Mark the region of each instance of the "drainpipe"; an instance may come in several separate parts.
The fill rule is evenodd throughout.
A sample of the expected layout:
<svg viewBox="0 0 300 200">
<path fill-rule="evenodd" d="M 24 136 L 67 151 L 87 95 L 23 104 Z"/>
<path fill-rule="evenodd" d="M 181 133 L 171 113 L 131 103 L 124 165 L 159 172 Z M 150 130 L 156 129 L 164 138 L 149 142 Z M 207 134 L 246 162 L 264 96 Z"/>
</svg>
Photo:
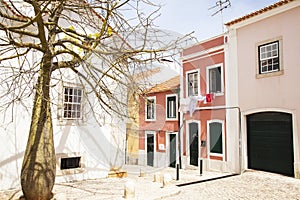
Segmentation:
<svg viewBox="0 0 300 200">
<path fill-rule="evenodd" d="M 181 113 L 182 117 L 182 121 L 179 120 L 178 127 L 179 125 L 178 134 L 178 145 L 179 161 L 179 168 L 182 169 L 182 165 L 181 152 L 182 154 L 181 149 L 181 144 L 182 146 L 181 142 L 182 144 L 181 139 L 181 133 L 183 133 L 182 130 L 184 123 L 184 115 L 182 114 Z"/>
</svg>

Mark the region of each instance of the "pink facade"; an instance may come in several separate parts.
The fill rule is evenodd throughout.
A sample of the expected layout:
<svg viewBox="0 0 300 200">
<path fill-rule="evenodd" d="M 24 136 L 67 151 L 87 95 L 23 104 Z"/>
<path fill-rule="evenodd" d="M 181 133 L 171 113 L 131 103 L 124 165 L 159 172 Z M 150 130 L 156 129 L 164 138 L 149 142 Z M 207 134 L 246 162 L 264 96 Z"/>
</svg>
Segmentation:
<svg viewBox="0 0 300 200">
<path fill-rule="evenodd" d="M 239 132 L 240 128 L 240 134 L 235 134 L 229 139 L 236 148 L 232 148 L 230 154 L 233 160 L 240 160 L 240 166 L 244 169 L 248 168 L 279 173 L 300 178 L 300 158 L 299 154 L 300 150 L 299 146 L 300 140 L 299 132 L 300 122 L 300 91 L 298 87 L 300 84 L 299 73 L 300 75 L 300 62 L 298 56 L 300 44 L 300 1 L 287 1 L 285 0 L 243 17 L 228 23 L 227 22 L 229 41 L 229 51 L 227 88 L 230 93 L 228 100 L 232 106 L 239 106 L 241 113 L 241 118 L 239 123 L 233 114 L 230 122 L 233 127 L 232 132 Z M 237 141 L 241 139 L 242 145 L 239 150 Z"/>
<path fill-rule="evenodd" d="M 227 36 L 221 35 L 202 42 L 194 46 L 184 49 L 182 56 L 183 69 L 182 72 L 182 83 L 181 88 L 183 101 L 186 101 L 186 107 L 190 107 L 194 99 L 196 99 L 195 111 L 188 110 L 183 112 L 182 119 L 183 125 L 182 132 L 183 166 L 199 166 L 199 161 L 204 162 L 204 169 L 210 170 L 226 171 L 227 150 L 226 133 L 226 110 L 225 67 L 225 48 L 227 41 Z M 211 102 L 206 102 L 205 98 L 206 94 L 213 94 L 214 98 Z"/>
<path fill-rule="evenodd" d="M 178 126 L 179 128 L 178 119 L 179 119 L 178 112 L 178 105 L 179 99 L 178 95 L 179 89 L 179 75 L 173 78 L 157 85 L 152 88 L 140 97 L 139 118 L 139 165 L 147 165 L 157 167 L 175 167 L 177 162 L 178 154 Z"/>
</svg>

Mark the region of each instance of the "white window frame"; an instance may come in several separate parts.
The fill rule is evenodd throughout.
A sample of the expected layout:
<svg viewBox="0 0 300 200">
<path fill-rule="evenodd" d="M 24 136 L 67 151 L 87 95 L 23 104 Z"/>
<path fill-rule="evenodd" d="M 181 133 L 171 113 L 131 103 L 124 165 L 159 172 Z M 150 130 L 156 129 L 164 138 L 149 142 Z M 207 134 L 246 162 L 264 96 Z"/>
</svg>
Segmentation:
<svg viewBox="0 0 300 200">
<path fill-rule="evenodd" d="M 265 44 L 262 44 L 258 46 L 259 68 L 259 73 L 261 74 L 265 74 L 280 71 L 280 43 L 277 39 L 277 41 L 270 42 Z M 273 62 L 273 59 L 275 59 L 277 58 L 278 69 L 274 69 L 274 65 L 276 64 L 272 63 L 272 69 L 270 70 L 267 68 L 268 64 L 267 64 L 266 68 L 267 67 L 266 71 L 263 71 L 263 62 L 266 63 L 268 63 L 270 59 Z M 267 50 L 262 53 L 262 50 L 269 47 L 272 49 Z M 274 44 L 275 45 L 277 45 L 277 49 L 273 49 Z M 276 54 L 278 55 L 273 55 L 274 52 L 278 53 Z"/>
<path fill-rule="evenodd" d="M 255 46 L 255 53 L 256 69 L 256 77 L 257 79 L 270 77 L 283 75 L 284 74 L 284 70 L 283 53 L 283 37 L 281 36 L 277 36 L 279 37 L 272 38 L 262 41 L 256 43 Z M 261 73 L 260 70 L 260 55 L 259 48 L 264 45 L 274 43 L 274 42 L 278 42 L 279 46 L 278 45 L 279 53 L 279 70 L 266 73 Z"/>
<path fill-rule="evenodd" d="M 207 123 L 207 147 L 208 155 L 211 156 L 222 157 L 222 160 L 224 160 L 225 156 L 224 157 L 225 153 L 225 133 L 224 120 L 221 120 L 215 119 L 213 120 L 208 120 Z M 222 124 L 222 154 L 216 153 L 211 153 L 210 150 L 210 141 L 211 143 L 210 134 L 210 124 L 213 123 L 218 123 Z"/>
<path fill-rule="evenodd" d="M 185 81 L 186 87 L 186 95 L 187 97 L 192 96 L 196 96 L 200 95 L 200 71 L 201 70 L 198 69 L 194 70 L 186 71 L 186 83 Z M 197 77 L 198 81 L 197 79 L 198 83 L 197 94 L 193 95 L 195 94 L 191 95 L 189 93 L 189 74 L 193 74 L 191 73 L 197 73 L 198 75 L 198 79 Z"/>
<path fill-rule="evenodd" d="M 147 97 L 145 103 L 145 121 L 156 121 L 156 96 L 150 96 L 152 97 Z M 154 112 L 153 114 L 154 118 L 152 119 L 148 119 L 147 116 L 148 110 L 147 106 L 148 100 L 154 100 L 154 109 L 153 113 Z"/>
<path fill-rule="evenodd" d="M 81 87 L 77 86 L 64 85 L 62 88 L 63 88 L 62 95 L 62 114 L 61 116 L 63 120 L 82 120 L 83 118 L 83 89 Z M 80 112 L 79 110 L 80 115 L 79 117 L 73 116 L 75 117 L 66 117 L 65 114 L 65 105 L 68 104 L 72 106 L 70 107 L 76 106 L 80 106 Z M 73 93 L 72 97 L 72 101 L 70 102 L 66 102 L 65 99 L 65 89 L 72 89 L 74 93 L 74 89 L 77 90 L 81 91 L 81 95 L 80 96 L 76 95 L 76 97 Z M 80 97 L 80 102 L 77 102 Z M 73 112 L 72 108 L 70 111 L 71 112 Z M 77 107 L 75 110 L 76 111 Z M 75 100 L 76 99 L 78 100 Z"/>
<path fill-rule="evenodd" d="M 174 120 L 177 120 L 178 118 L 178 95 L 176 94 L 168 94 L 170 95 L 166 95 L 166 120 L 172 120 L 170 121 Z M 168 103 L 168 98 L 171 97 L 175 97 L 175 111 L 173 111 L 175 115 L 175 117 L 168 117 L 168 108 L 169 104 Z"/>
<path fill-rule="evenodd" d="M 223 69 L 224 69 L 223 67 L 223 63 L 218 63 L 220 64 L 217 64 L 206 67 L 206 93 L 209 94 L 207 93 L 213 93 L 211 92 L 210 92 L 210 88 L 211 82 L 209 71 L 212 69 L 216 68 L 221 67 L 221 75 L 220 73 L 221 79 L 221 91 L 219 92 L 214 92 L 216 93 L 212 92 L 217 96 L 221 96 L 224 95 L 224 84 Z"/>
</svg>

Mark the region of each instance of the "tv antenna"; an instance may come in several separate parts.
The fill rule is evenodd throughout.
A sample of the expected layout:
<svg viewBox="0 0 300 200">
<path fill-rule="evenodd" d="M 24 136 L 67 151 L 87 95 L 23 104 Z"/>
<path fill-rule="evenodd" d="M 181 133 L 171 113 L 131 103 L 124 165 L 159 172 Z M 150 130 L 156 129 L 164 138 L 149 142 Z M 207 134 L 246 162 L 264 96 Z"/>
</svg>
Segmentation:
<svg viewBox="0 0 300 200">
<path fill-rule="evenodd" d="M 209 8 L 208 10 L 215 10 L 215 12 L 210 16 L 215 16 L 216 14 L 221 13 L 222 27 L 222 32 L 224 32 L 223 17 L 223 10 L 227 8 L 231 7 L 231 3 L 230 0 L 218 0 L 215 5 Z"/>
</svg>

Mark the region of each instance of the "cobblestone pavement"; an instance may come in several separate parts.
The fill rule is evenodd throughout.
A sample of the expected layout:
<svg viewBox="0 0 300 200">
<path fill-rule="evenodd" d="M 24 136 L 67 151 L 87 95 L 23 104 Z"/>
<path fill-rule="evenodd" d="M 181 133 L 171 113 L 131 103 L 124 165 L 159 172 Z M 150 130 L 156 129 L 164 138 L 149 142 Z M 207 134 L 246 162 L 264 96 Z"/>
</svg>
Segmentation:
<svg viewBox="0 0 300 200">
<path fill-rule="evenodd" d="M 268 200 L 300 200 L 300 180 L 276 174 L 258 171 L 249 171 L 251 172 L 246 172 L 241 175 L 234 176 L 226 178 L 195 184 L 180 187 L 180 194 L 170 197 L 161 199 L 168 200 L 183 200 L 195 199 L 199 200 L 203 199 L 218 200 L 238 200 L 242 199 L 247 200 L 261 200 L 259 199 Z"/>
<path fill-rule="evenodd" d="M 128 180 L 134 182 L 135 188 L 135 196 L 134 200 L 157 200 L 161 199 L 168 200 L 199 200 L 203 199 L 216 200 L 235 200 L 240 199 L 253 200 L 262 199 L 267 200 L 272 199 L 277 200 L 300 200 L 300 180 L 276 174 L 258 171 L 252 171 L 246 172 L 241 175 L 229 176 L 231 177 L 215 179 L 215 178 L 231 175 L 229 174 L 222 174 L 214 172 L 204 172 L 200 177 L 199 170 L 180 170 L 180 180 L 176 182 L 176 170 L 172 168 L 159 169 L 140 166 L 127 166 L 128 177 L 120 179 L 116 178 L 109 178 L 63 183 L 55 184 L 54 191 L 54 200 L 92 200 L 113 199 L 115 200 L 124 199 L 124 186 Z M 14 190 L 0 191 L 0 200 L 17 200 L 22 194 L 21 189 L 12 189 Z M 171 185 L 164 187 L 161 182 L 154 182 L 154 175 L 161 175 L 170 174 L 172 177 Z M 141 169 L 145 173 L 145 177 L 139 177 Z M 196 184 L 189 184 L 187 183 L 200 182 Z M 178 186 L 178 185 L 188 184 L 184 186 Z"/>
</svg>

